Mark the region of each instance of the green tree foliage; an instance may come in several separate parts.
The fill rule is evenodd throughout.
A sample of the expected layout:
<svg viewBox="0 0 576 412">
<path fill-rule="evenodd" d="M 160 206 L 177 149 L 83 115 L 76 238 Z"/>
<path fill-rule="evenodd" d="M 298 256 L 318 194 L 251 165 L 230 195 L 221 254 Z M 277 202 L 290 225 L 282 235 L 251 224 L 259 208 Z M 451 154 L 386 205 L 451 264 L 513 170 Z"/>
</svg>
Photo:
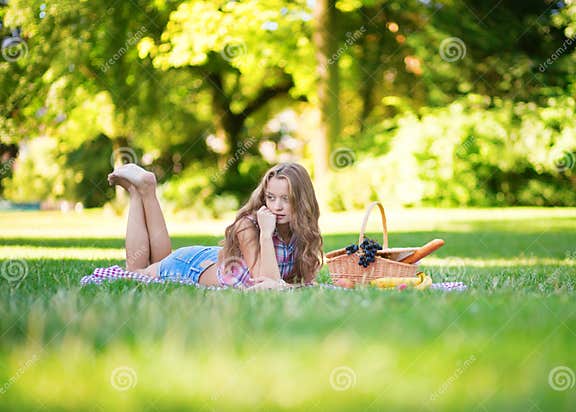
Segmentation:
<svg viewBox="0 0 576 412">
<path fill-rule="evenodd" d="M 113 142 L 116 159 L 143 147 L 165 164 L 173 147 L 199 137 L 205 126 L 195 121 L 194 114 L 188 110 L 184 90 L 191 76 L 165 75 L 154 70 L 151 60 L 138 57 L 137 43 L 143 38 L 159 38 L 174 2 L 154 2 L 147 1 L 114 2 L 11 1 L 5 13 L 5 23 L 11 27 L 21 27 L 28 52 L 16 60 L 0 64 L 0 68 L 8 74 L 4 79 L 8 83 L 3 97 L 7 108 L 2 119 L 4 133 L 16 141 L 34 135 L 49 135 L 57 138 L 57 155 L 78 157 L 78 152 L 90 147 L 90 142 L 104 134 Z M 71 187 L 70 194 L 86 193 L 81 199 L 93 205 L 94 184 L 105 183 L 105 173 L 97 179 L 74 179 L 79 187 Z M 99 157 L 100 168 L 107 166 L 109 170 L 115 162 L 110 156 Z M 160 175 L 171 176 L 170 167 Z M 188 157 L 204 151 L 188 151 Z M 17 83 L 6 78 L 17 78 Z M 138 162 L 138 158 L 125 159 Z M 90 149 L 83 156 L 90 156 Z M 113 192 L 107 191 L 109 199 Z"/>
<path fill-rule="evenodd" d="M 205 120 L 213 123 L 215 135 L 226 143 L 225 151 L 219 162 L 220 168 L 225 170 L 219 183 L 220 191 L 230 190 L 245 191 L 254 184 L 254 174 L 242 175 L 240 165 L 244 159 L 244 155 L 238 156 L 248 137 L 261 136 L 261 116 L 267 117 L 273 109 L 272 99 L 284 98 L 288 105 L 290 96 L 294 99 L 310 95 L 314 88 L 314 57 L 310 39 L 308 22 L 311 17 L 305 3 L 298 1 L 242 2 L 184 1 L 171 16 L 159 44 L 147 39 L 141 45 L 141 54 L 153 56 L 156 67 L 161 70 L 180 69 L 193 74 L 201 86 L 194 90 L 193 100 L 205 105 L 199 110 Z M 230 159 L 238 157 L 237 161 L 230 163 Z"/>
<path fill-rule="evenodd" d="M 574 203 L 576 142 L 571 136 L 573 109 L 573 71 L 573 46 L 562 47 L 573 34 L 570 29 L 574 14 L 573 5 L 536 1 L 523 2 L 503 1 L 495 7 L 493 2 L 410 2 L 406 3 L 367 1 L 363 2 L 339 2 L 342 13 L 353 16 L 346 28 L 349 34 L 356 27 L 365 27 L 365 36 L 347 48 L 340 61 L 348 75 L 343 77 L 344 96 L 349 110 L 344 112 L 347 133 L 342 136 L 339 145 L 352 148 L 359 161 L 354 168 L 339 171 L 333 178 L 331 205 L 335 208 L 345 209 L 360 206 L 377 197 L 406 204 L 479 205 L 511 204 L 568 205 Z M 542 66 L 560 47 L 562 56 L 554 56 L 552 65 Z M 367 187 L 357 188 L 356 181 L 364 181 Z"/>
<path fill-rule="evenodd" d="M 573 135 L 576 11 L 574 3 L 543 0 L 511 1 L 355 0 L 323 1 L 329 8 L 322 14 L 313 8 L 321 3 L 302 0 L 240 1 L 144 0 L 91 2 L 14 0 L 0 10 L 3 37 L 19 35 L 28 51 L 16 59 L 0 59 L 0 134 L 3 144 L 15 143 L 51 157 L 49 163 L 60 170 L 43 176 L 33 161 L 24 161 L 14 176 L 4 173 L 5 192 L 16 200 L 38 196 L 75 198 L 97 206 L 114 194 L 104 186 L 105 171 L 126 147 L 138 160 L 154 170 L 165 185 L 164 194 L 179 207 L 225 208 L 240 204 L 268 165 L 259 149 L 265 123 L 287 106 L 306 119 L 324 108 L 340 107 L 335 116 L 316 116 L 324 122 L 300 133 L 316 136 L 320 130 L 335 130 L 323 146 L 311 140 L 303 161 L 316 164 L 312 173 L 320 173 L 318 158 L 327 156 L 314 148 L 329 147 L 331 168 L 326 182 L 330 205 L 336 209 L 363 208 L 366 202 L 379 198 L 406 204 L 475 205 L 565 205 L 574 204 L 576 144 Z M 18 192 L 18 186 L 29 179 L 44 182 L 56 179 L 51 190 Z M 354 166 L 343 169 L 336 156 L 344 152 Z M 206 143 L 214 136 L 225 144 L 219 151 Z M 331 76 L 322 78 L 322 69 L 329 69 Z M 329 92 L 336 102 L 322 99 Z"/>
</svg>

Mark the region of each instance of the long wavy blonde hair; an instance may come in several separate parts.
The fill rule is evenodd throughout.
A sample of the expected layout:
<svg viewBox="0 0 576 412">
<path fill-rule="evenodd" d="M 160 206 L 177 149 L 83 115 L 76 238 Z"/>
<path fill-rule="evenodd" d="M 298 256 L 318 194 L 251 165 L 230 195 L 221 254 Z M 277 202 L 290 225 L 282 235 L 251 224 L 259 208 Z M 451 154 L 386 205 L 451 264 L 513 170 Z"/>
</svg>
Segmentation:
<svg viewBox="0 0 576 412">
<path fill-rule="evenodd" d="M 219 254 L 219 261 L 233 257 L 242 258 L 238 238 L 238 224 L 245 216 L 251 216 L 257 220 L 256 212 L 266 203 L 265 193 L 269 180 L 274 177 L 287 180 L 289 190 L 289 199 L 292 211 L 291 219 L 289 223 L 290 228 L 295 235 L 295 264 L 292 272 L 283 279 L 290 283 L 309 283 L 314 280 L 323 263 L 323 242 L 318 225 L 319 213 L 319 208 L 312 182 L 306 169 L 299 164 L 292 162 L 284 162 L 278 164 L 267 171 L 245 205 L 239 210 L 233 223 L 225 229 L 225 238 L 218 243 L 223 247 Z M 260 253 L 260 248 L 257 249 L 257 259 Z"/>
</svg>

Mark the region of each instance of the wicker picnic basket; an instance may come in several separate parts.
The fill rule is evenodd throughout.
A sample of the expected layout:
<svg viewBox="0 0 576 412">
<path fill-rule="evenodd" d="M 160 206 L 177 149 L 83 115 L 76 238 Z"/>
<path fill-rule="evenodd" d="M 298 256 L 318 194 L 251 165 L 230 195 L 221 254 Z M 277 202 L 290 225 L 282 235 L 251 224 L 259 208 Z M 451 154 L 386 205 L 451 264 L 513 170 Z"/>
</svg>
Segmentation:
<svg viewBox="0 0 576 412">
<path fill-rule="evenodd" d="M 370 263 L 366 268 L 358 264 L 359 252 L 348 255 L 345 247 L 341 249 L 328 252 L 325 256 L 331 278 L 334 283 L 340 279 L 348 279 L 357 284 L 365 284 L 372 280 L 383 277 L 413 277 L 419 272 L 419 268 L 417 264 L 410 264 L 398 262 L 403 258 L 411 254 L 418 249 L 417 247 L 411 248 L 388 248 L 388 236 L 384 209 L 381 203 L 376 201 L 372 203 L 367 207 L 361 227 L 358 244 L 360 245 L 363 241 L 366 227 L 370 213 L 374 206 L 378 206 L 381 215 L 383 230 L 382 250 L 377 251 L 374 262 Z"/>
</svg>

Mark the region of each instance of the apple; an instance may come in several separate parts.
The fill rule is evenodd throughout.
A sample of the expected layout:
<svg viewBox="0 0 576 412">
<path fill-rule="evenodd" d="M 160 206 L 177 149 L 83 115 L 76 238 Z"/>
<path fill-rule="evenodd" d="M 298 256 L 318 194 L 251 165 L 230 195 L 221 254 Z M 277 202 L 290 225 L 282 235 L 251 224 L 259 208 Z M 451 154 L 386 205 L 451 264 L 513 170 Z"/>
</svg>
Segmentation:
<svg viewBox="0 0 576 412">
<path fill-rule="evenodd" d="M 355 286 L 353 281 L 349 279 L 342 278 L 337 280 L 336 279 L 335 285 L 340 287 L 347 288 L 354 288 L 354 286 Z"/>
</svg>

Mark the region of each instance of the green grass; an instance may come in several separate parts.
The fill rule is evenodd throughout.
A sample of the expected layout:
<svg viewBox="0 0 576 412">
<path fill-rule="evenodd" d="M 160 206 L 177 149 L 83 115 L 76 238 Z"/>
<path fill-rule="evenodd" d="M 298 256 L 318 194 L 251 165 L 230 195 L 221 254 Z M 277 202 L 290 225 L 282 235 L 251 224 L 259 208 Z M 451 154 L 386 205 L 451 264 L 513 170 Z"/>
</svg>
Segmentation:
<svg viewBox="0 0 576 412">
<path fill-rule="evenodd" d="M 502 410 L 576 410 L 576 355 L 576 209 L 521 209 L 457 210 L 422 209 L 389 211 L 390 246 L 417 246 L 439 236 L 447 245 L 421 263 L 435 281 L 464 281 L 470 288 L 466 292 L 305 289 L 288 292 L 211 291 L 176 285 L 140 285 L 125 281 L 80 289 L 78 280 L 98 266 L 122 265 L 124 219 L 89 210 L 82 214 L 38 213 L 0 213 L 0 300 L 0 410 L 151 410 L 412 410 Z M 174 248 L 192 244 L 216 244 L 227 222 L 203 222 L 173 217 L 168 220 Z M 340 248 L 357 239 L 362 214 L 323 216 L 321 223 L 326 251 Z M 379 223 L 375 216 L 369 220 L 370 236 L 379 240 Z M 18 264 L 25 270 L 6 279 L 8 268 Z M 322 268 L 321 279 L 327 280 L 327 268 Z"/>
</svg>

